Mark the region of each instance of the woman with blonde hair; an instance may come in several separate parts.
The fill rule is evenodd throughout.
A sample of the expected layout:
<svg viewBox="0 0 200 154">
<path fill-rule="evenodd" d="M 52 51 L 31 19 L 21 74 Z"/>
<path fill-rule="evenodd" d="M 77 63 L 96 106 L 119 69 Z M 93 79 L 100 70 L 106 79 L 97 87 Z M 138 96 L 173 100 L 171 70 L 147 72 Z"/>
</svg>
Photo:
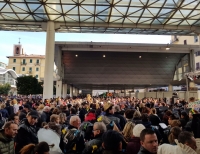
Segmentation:
<svg viewBox="0 0 200 154">
<path fill-rule="evenodd" d="M 122 133 L 124 137 L 126 142 L 130 142 L 129 141 L 133 136 L 133 129 L 135 125 L 133 122 L 127 122 L 122 132 Z"/>
<path fill-rule="evenodd" d="M 49 150 L 49 145 L 45 142 L 40 142 L 40 143 L 36 145 L 34 144 L 29 144 L 25 146 L 20 150 L 20 154 L 49 154 L 50 148 Z"/>
<path fill-rule="evenodd" d="M 67 125 L 67 121 L 66 123 L 67 118 L 65 113 L 60 113 L 59 116 L 59 122 L 62 128 L 65 128 Z"/>
<path fill-rule="evenodd" d="M 39 114 L 41 115 L 45 106 L 43 105 L 45 104 L 41 104 L 37 107 L 39 108 L 37 109 Z"/>
</svg>

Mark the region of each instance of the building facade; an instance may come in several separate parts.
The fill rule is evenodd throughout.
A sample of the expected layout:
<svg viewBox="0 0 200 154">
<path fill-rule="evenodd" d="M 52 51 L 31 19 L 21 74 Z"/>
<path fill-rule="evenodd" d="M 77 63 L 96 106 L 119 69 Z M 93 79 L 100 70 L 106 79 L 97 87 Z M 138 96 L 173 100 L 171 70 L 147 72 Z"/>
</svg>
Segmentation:
<svg viewBox="0 0 200 154">
<path fill-rule="evenodd" d="M 171 44 L 180 44 L 184 45 L 182 44 L 187 45 L 200 45 L 200 40 L 199 36 L 179 36 L 173 35 L 175 36 L 171 36 Z M 195 59 L 194 57 L 195 61 L 195 69 L 196 71 L 200 71 L 200 49 L 199 47 L 199 51 L 195 52 Z"/>
<path fill-rule="evenodd" d="M 9 91 L 9 95 L 15 95 L 17 94 L 16 83 L 16 79 L 18 76 L 14 70 L 10 69 L 6 69 L 6 64 L 1 62 L 0 63 L 0 84 L 5 84 L 7 83 L 11 85 L 11 90 Z"/>
<path fill-rule="evenodd" d="M 7 56 L 7 57 L 9 60 L 7 68 L 10 69 L 14 70 L 19 76 L 22 75 L 31 75 L 35 77 L 40 81 L 42 77 L 43 78 L 44 78 L 45 60 L 45 55 L 36 55 L 32 54 L 30 55 L 24 54 L 23 50 L 21 45 L 20 44 L 18 45 L 14 45 L 13 51 L 13 55 L 11 56 Z"/>
</svg>

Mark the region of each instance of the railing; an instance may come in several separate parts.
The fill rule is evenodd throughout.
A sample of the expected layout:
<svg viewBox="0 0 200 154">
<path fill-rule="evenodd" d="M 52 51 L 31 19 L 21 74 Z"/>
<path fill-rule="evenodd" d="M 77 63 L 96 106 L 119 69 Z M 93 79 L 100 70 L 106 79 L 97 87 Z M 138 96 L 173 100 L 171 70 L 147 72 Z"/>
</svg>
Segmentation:
<svg viewBox="0 0 200 154">
<path fill-rule="evenodd" d="M 21 65 L 26 65 L 28 63 L 24 62 L 21 62 Z"/>
<path fill-rule="evenodd" d="M 32 74 L 32 71 L 28 71 L 29 74 Z"/>
<path fill-rule="evenodd" d="M 35 63 L 35 65 L 40 65 L 40 63 Z"/>
</svg>

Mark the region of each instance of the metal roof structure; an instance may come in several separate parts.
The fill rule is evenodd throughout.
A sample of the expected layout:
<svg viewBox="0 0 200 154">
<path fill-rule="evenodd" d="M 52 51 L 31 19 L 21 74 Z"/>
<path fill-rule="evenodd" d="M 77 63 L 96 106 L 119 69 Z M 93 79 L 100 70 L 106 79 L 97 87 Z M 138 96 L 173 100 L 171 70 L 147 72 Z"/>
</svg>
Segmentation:
<svg viewBox="0 0 200 154">
<path fill-rule="evenodd" d="M 90 33 L 107 33 L 130 34 L 135 34 L 168 35 L 198 35 L 200 32 L 200 1 L 194 0 L 0 0 L 0 30 L 19 31 L 37 31 L 35 32 L 45 31 L 44 24 L 49 21 L 54 21 L 56 25 L 56 32 Z"/>
</svg>

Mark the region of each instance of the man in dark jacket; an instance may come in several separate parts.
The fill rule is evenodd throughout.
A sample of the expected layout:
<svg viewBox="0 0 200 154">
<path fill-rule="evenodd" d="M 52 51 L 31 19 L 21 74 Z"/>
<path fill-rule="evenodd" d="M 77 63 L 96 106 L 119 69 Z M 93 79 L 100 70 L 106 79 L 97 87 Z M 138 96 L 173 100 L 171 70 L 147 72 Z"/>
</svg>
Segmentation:
<svg viewBox="0 0 200 154">
<path fill-rule="evenodd" d="M 86 142 L 85 147 L 85 148 L 82 153 L 83 154 L 92 154 L 90 153 L 97 154 L 101 154 L 102 152 L 102 147 L 101 149 L 102 143 L 102 136 L 105 131 L 106 133 L 106 125 L 102 122 L 95 122 L 93 126 L 93 129 L 94 139 L 93 139 L 88 142 Z"/>
<path fill-rule="evenodd" d="M 32 111 L 28 113 L 27 117 L 28 118 L 24 120 L 19 126 L 18 134 L 17 135 L 15 139 L 16 145 L 16 146 L 15 150 L 16 154 L 19 154 L 19 151 L 26 145 L 31 144 L 29 143 L 36 144 L 38 143 L 37 130 L 35 125 L 37 121 L 38 117 L 38 115 L 37 111 Z"/>
<path fill-rule="evenodd" d="M 5 128 L 1 130 L 0 133 L 0 154 L 13 154 L 15 153 L 14 148 L 14 142 L 13 138 L 16 136 L 18 128 L 17 124 L 16 124 L 12 122 L 7 122 L 4 127 Z"/>
<path fill-rule="evenodd" d="M 141 147 L 139 152 L 137 153 L 140 154 L 155 154 L 157 153 L 158 145 L 158 141 L 157 137 L 155 133 L 152 129 L 146 129 L 142 130 L 142 131 L 140 135 L 140 139 Z"/>
<path fill-rule="evenodd" d="M 85 119 L 85 114 L 87 114 L 87 102 L 83 102 L 82 105 L 82 107 L 80 111 L 79 116 L 81 120 L 82 123 Z"/>
</svg>

